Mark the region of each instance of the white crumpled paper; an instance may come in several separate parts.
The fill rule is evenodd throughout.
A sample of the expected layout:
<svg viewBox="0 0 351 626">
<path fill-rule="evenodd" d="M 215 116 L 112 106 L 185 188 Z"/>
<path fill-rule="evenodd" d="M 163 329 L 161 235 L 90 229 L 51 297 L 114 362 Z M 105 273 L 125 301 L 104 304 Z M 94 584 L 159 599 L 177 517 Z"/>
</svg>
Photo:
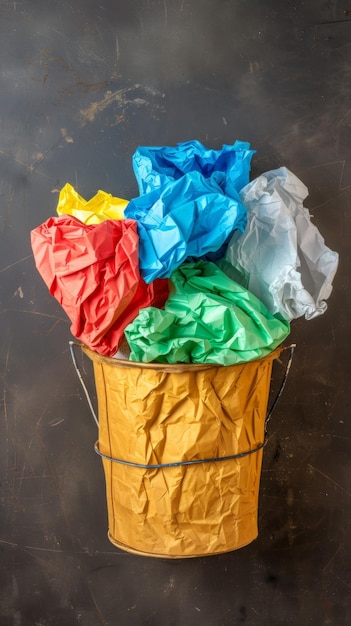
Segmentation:
<svg viewBox="0 0 351 626">
<path fill-rule="evenodd" d="M 312 224 L 309 211 L 302 204 L 308 193 L 308 189 L 298 178 L 284 167 L 263 174 L 243 188 L 240 194 L 241 199 L 248 209 L 248 222 L 245 232 L 239 237 L 236 233 L 229 242 L 225 259 L 236 269 L 236 280 L 241 283 L 261 300 L 273 314 L 280 313 L 285 319 L 290 320 L 303 316 L 307 319 L 311 319 L 325 312 L 327 306 L 326 301 L 332 292 L 332 282 L 338 266 L 338 254 L 327 247 L 317 228 Z"/>
</svg>

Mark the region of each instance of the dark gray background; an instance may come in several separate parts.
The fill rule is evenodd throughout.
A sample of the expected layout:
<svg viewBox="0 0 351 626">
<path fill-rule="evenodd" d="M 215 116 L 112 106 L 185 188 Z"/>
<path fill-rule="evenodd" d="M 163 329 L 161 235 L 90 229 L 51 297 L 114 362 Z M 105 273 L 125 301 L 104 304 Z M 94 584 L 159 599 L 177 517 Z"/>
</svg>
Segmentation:
<svg viewBox="0 0 351 626">
<path fill-rule="evenodd" d="M 0 263 L 1 419 L 0 626 L 104 625 L 157 626 L 297 625 L 345 625 L 351 623 L 350 516 L 350 324 L 349 257 L 351 168 L 351 3 L 347 1 L 237 0 L 73 0 L 0 1 L 1 80 L 0 85 Z M 29 239 L 30 230 L 55 213 L 59 189 L 68 181 L 87 199 L 100 189 L 128 199 L 138 194 L 130 158 L 138 145 L 170 145 L 196 138 L 212 149 L 239 139 L 250 141 L 255 153 L 252 176 L 285 164 L 309 186 L 308 208 L 330 247 L 340 253 L 340 264 L 327 314 L 313 321 L 298 320 L 293 326 L 292 338 L 298 347 L 286 389 L 270 425 L 269 440 L 265 449 L 260 495 L 258 540 L 238 551 L 208 558 L 172 561 L 133 556 L 115 549 L 108 541 L 104 477 L 100 460 L 92 451 L 97 432 L 71 365 L 68 349 L 69 323 L 61 308 L 49 294 L 34 266 Z M 84 363 L 86 379 L 92 382 L 90 364 Z M 282 374 L 278 366 L 273 381 Z"/>
</svg>

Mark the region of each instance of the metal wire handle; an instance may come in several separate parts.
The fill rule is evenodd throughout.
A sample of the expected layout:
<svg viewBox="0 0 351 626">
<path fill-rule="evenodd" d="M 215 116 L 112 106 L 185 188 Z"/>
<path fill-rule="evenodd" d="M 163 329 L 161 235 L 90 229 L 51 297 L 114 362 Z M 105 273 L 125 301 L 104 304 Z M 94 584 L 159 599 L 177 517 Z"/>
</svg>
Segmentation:
<svg viewBox="0 0 351 626">
<path fill-rule="evenodd" d="M 94 409 L 92 403 L 89 393 L 79 369 L 76 358 L 74 350 L 74 346 L 81 347 L 78 343 L 73 341 L 69 341 L 69 345 L 72 361 L 77 374 L 79 380 L 81 384 L 87 400 L 90 409 L 94 420 L 98 428 L 99 426 L 98 419 Z"/>
<path fill-rule="evenodd" d="M 215 457 L 203 459 L 199 459 L 167 463 L 151 464 L 142 464 L 112 457 L 104 454 L 99 450 L 98 441 L 94 445 L 95 452 L 102 458 L 106 460 L 124 465 L 146 469 L 155 469 L 184 466 L 238 459 L 257 452 L 263 448 L 266 442 L 267 424 L 284 390 L 293 359 L 296 344 L 283 349 L 290 349 L 290 355 L 285 370 L 281 385 L 269 411 L 268 412 L 265 420 L 264 441 L 256 446 L 256 448 L 232 455 L 221 457 Z M 70 340 L 69 344 L 72 361 L 86 397 L 94 420 L 97 426 L 99 426 L 98 418 L 93 407 L 91 399 L 87 388 L 78 366 L 74 350 L 75 345 L 79 347 L 81 345 Z"/>
<path fill-rule="evenodd" d="M 296 344 L 291 344 L 282 350 L 290 350 L 290 355 L 285 370 L 281 385 L 273 402 L 267 414 L 265 421 L 265 433 L 266 431 L 267 424 L 271 418 L 273 412 L 284 390 L 291 367 L 296 346 Z M 98 418 L 95 411 L 87 388 L 78 366 L 74 350 L 74 346 L 81 347 L 79 343 L 73 341 L 69 341 L 69 345 L 72 361 L 85 395 L 94 420 L 97 426 L 99 426 Z"/>
<path fill-rule="evenodd" d="M 283 349 L 290 349 L 290 354 L 285 370 L 284 376 L 281 385 L 269 411 L 268 411 L 265 422 L 265 429 L 268 423 L 275 408 L 284 390 L 287 380 L 291 367 L 294 355 L 295 347 L 296 349 L 296 344 L 292 344 Z"/>
</svg>

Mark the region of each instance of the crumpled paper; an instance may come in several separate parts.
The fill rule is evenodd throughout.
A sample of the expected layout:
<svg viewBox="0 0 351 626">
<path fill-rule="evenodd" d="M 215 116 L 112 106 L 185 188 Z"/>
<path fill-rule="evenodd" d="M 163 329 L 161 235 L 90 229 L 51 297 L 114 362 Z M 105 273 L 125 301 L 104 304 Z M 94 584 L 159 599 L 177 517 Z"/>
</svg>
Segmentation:
<svg viewBox="0 0 351 626">
<path fill-rule="evenodd" d="M 172 274 L 171 281 L 175 288 L 175 293 L 171 293 L 162 310 L 151 307 L 141 310 L 139 314 L 125 329 L 125 335 L 131 350 L 130 360 L 144 362 L 155 361 L 165 363 L 215 363 L 230 365 L 263 357 L 280 344 L 290 332 L 289 322 L 273 316 L 257 298 L 244 288 L 227 277 L 215 264 L 203 260 L 193 264 L 185 263 Z"/>
<path fill-rule="evenodd" d="M 224 195 L 218 185 L 212 180 L 205 179 L 198 171 L 183 176 L 177 180 L 167 183 L 161 188 L 131 200 L 125 210 L 125 217 L 137 220 L 140 240 L 139 261 L 141 275 L 148 284 L 157 278 L 168 277 L 188 257 L 199 257 L 218 250 L 228 239 L 235 229 L 242 233 L 246 225 L 246 209 L 241 201 Z"/>
<path fill-rule="evenodd" d="M 163 306 L 168 294 L 168 281 L 160 280 L 148 286 L 141 278 L 138 266 L 138 247 L 139 241 L 136 222 L 132 220 L 106 221 L 96 225 L 85 225 L 76 218 L 64 215 L 60 217 L 52 217 L 31 232 L 31 240 L 36 266 L 51 293 L 58 301 L 72 322 L 71 331 L 74 336 L 92 349 L 104 355 L 113 355 L 117 350 L 123 338 L 124 327 L 138 314 L 140 308 L 151 305 Z"/>
<path fill-rule="evenodd" d="M 139 147 L 134 154 L 132 162 L 139 189 L 140 195 L 150 192 L 184 175 L 193 172 L 199 172 L 206 178 L 214 180 L 220 187 L 224 194 L 237 198 L 237 193 L 249 182 L 250 162 L 255 151 L 250 150 L 250 143 L 237 141 L 232 145 L 223 145 L 221 150 L 213 150 L 207 149 L 198 141 L 194 140 L 180 143 L 175 147 L 164 146 L 160 147 Z"/>
<path fill-rule="evenodd" d="M 60 191 L 57 209 L 59 215 L 67 214 L 75 217 L 85 224 L 96 224 L 108 219 L 120 220 L 124 218 L 124 209 L 127 205 L 129 201 L 120 198 L 114 197 L 110 194 L 100 190 L 88 201 L 81 197 L 71 184 L 67 183 Z"/>
<path fill-rule="evenodd" d="M 298 178 L 285 167 L 264 173 L 244 188 L 239 195 L 248 209 L 248 222 L 245 232 L 239 238 L 234 234 L 227 248 L 225 259 L 234 267 L 235 279 L 257 296 L 273 314 L 279 313 L 288 321 L 304 315 L 306 319 L 311 319 L 325 312 L 327 305 L 326 301 L 332 292 L 332 282 L 338 266 L 338 254 L 327 247 L 317 228 L 312 224 L 309 212 L 302 204 L 308 194 L 308 189 Z M 225 270 L 225 264 L 218 264 Z"/>
</svg>

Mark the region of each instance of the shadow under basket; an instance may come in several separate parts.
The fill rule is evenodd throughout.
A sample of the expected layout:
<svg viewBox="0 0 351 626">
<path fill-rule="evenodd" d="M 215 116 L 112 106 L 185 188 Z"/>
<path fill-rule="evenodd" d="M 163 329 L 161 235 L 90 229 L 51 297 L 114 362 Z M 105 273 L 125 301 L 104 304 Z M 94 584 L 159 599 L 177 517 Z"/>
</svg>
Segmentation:
<svg viewBox="0 0 351 626">
<path fill-rule="evenodd" d="M 99 429 L 99 437 L 94 449 L 102 458 L 106 481 L 109 539 L 117 547 L 135 554 L 164 558 L 185 558 L 218 554 L 238 549 L 252 542 L 258 535 L 258 499 L 268 400 L 273 362 L 284 348 L 280 347 L 264 358 L 238 365 L 228 366 L 201 364 L 144 364 L 104 357 L 82 345 L 81 349 L 92 360 L 98 403 L 98 420 L 95 415 L 88 393 L 76 362 L 73 346 L 78 344 L 70 342 L 72 358 Z M 283 389 L 290 368 L 293 352 L 293 345 L 282 384 L 271 409 L 271 413 Z"/>
</svg>

